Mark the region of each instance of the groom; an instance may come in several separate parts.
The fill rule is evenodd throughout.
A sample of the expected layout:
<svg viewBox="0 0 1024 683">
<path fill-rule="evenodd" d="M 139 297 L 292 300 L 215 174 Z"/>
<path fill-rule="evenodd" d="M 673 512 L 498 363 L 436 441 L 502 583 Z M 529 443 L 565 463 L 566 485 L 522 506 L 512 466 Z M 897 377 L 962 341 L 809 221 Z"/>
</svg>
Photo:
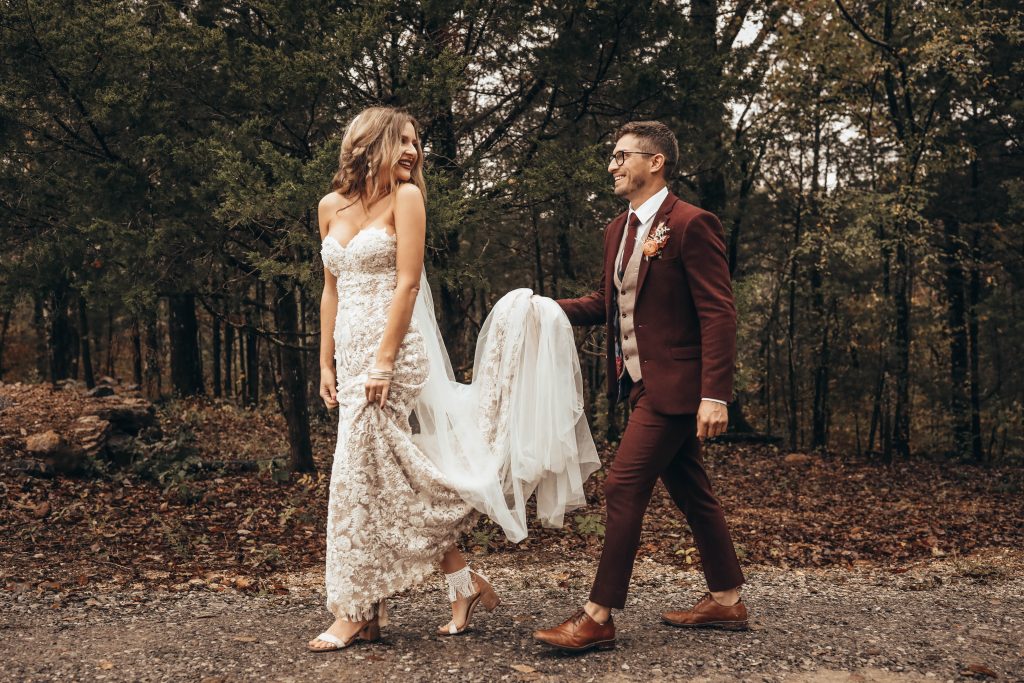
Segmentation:
<svg viewBox="0 0 1024 683">
<path fill-rule="evenodd" d="M 745 629 L 748 613 L 738 590 L 744 581 L 720 504 L 713 493 L 701 459 L 701 439 L 721 434 L 727 426 L 727 401 L 731 398 L 735 349 L 736 320 L 722 226 L 715 216 L 681 200 L 666 188 L 679 158 L 675 135 L 660 121 L 631 122 L 620 128 L 608 171 L 612 174 L 615 194 L 629 200 L 629 209 L 610 222 L 605 229 L 603 273 L 598 291 L 583 297 L 558 301 L 573 325 L 606 324 L 608 392 L 612 405 L 619 398 L 630 401 L 631 415 L 604 484 L 607 512 L 605 543 L 593 587 L 586 605 L 560 626 L 535 632 L 537 640 L 567 651 L 614 647 L 616 631 L 610 610 L 623 608 L 640 537 L 643 517 L 659 476 L 689 523 L 702 561 L 709 593 L 691 610 L 665 612 L 662 619 L 675 626 Z"/>
</svg>

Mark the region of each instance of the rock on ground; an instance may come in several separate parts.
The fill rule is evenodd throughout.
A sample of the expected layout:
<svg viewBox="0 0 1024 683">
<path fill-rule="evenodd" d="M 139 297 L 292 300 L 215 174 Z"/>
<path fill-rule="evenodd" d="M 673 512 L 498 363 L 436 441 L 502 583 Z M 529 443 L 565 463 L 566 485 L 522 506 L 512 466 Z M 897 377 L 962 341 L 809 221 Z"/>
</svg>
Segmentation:
<svg viewBox="0 0 1024 683">
<path fill-rule="evenodd" d="M 249 592 L 214 593 L 201 588 L 177 593 L 110 586 L 91 593 L 0 592 L 0 626 L 4 655 L 0 681 L 192 681 L 210 683 L 265 681 L 312 683 L 319 681 L 692 681 L 885 682 L 985 680 L 1024 681 L 1024 576 L 995 556 L 982 561 L 944 561 L 899 574 L 883 571 L 749 569 L 744 595 L 755 620 L 750 632 L 685 631 L 660 623 L 660 610 L 694 603 L 704 589 L 701 575 L 650 561 L 638 561 L 627 610 L 617 614 L 618 648 L 575 657 L 555 653 L 532 641 L 532 630 L 559 622 L 584 600 L 595 568 L 592 559 L 509 553 L 478 557 L 474 563 L 492 579 L 504 602 L 494 614 L 478 613 L 472 631 L 460 637 L 435 637 L 433 629 L 448 619 L 441 577 L 390 601 L 392 622 L 382 642 L 327 654 L 305 653 L 304 643 L 328 625 L 320 572 L 283 577 L 287 595 L 260 595 Z"/>
</svg>

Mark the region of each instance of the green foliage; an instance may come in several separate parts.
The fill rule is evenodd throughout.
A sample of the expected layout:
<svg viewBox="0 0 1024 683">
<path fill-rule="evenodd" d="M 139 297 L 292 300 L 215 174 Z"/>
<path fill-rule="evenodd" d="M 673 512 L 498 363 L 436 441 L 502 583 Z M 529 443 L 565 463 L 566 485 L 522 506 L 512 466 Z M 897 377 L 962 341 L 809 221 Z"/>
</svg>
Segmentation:
<svg viewBox="0 0 1024 683">
<path fill-rule="evenodd" d="M 601 520 L 601 515 L 597 514 L 583 514 L 574 516 L 574 520 L 577 533 L 584 536 L 595 536 L 603 540 L 606 529 L 604 524 Z"/>
<path fill-rule="evenodd" d="M 456 0 L 276 3 L 265 0 L 70 4 L 7 2 L 0 28 L 0 217 L 6 249 L 0 259 L 0 310 L 19 310 L 18 324 L 52 344 L 60 332 L 77 355 L 78 304 L 112 322 L 111 340 L 148 320 L 163 344 L 162 298 L 193 294 L 200 308 L 203 367 L 209 375 L 211 323 L 260 335 L 262 374 L 274 373 L 284 344 L 304 349 L 307 379 L 316 377 L 320 275 L 316 205 L 329 188 L 343 128 L 363 107 L 380 103 L 406 106 L 418 119 L 427 156 L 429 275 L 456 370 L 468 369 L 476 332 L 497 296 L 522 285 L 555 297 L 591 292 L 600 275 L 603 226 L 624 207 L 610 192 L 606 168 L 613 130 L 628 119 L 661 118 L 678 132 L 681 152 L 676 192 L 719 213 L 735 248 L 735 288 L 741 312 L 737 386 L 751 421 L 763 430 L 784 432 L 793 444 L 876 451 L 904 414 L 926 449 L 947 449 L 952 405 L 951 349 L 958 291 L 969 303 L 962 313 L 980 328 L 972 342 L 980 428 L 989 453 L 1021 450 L 1021 369 L 1005 360 L 1023 333 L 1017 300 L 1024 284 L 1020 131 L 1024 109 L 1021 13 L 1009 3 L 986 4 L 843 2 L 768 3 L 714 3 L 715 22 L 678 2 L 465 3 Z M 297 329 L 280 329 L 274 298 L 298 290 L 305 317 Z M 590 340 L 583 373 L 595 399 L 604 380 L 597 339 Z M 950 285 L 951 262 L 961 267 L 966 285 Z M 960 236 L 946 238 L 952 220 Z"/>
</svg>

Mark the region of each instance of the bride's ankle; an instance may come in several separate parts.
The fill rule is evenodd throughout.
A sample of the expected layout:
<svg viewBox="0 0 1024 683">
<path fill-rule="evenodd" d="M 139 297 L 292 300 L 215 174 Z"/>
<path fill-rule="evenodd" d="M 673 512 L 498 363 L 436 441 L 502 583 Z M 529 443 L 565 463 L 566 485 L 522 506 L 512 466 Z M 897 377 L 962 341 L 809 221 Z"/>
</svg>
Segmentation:
<svg viewBox="0 0 1024 683">
<path fill-rule="evenodd" d="M 455 604 L 460 598 L 469 600 L 476 595 L 479 590 L 479 587 L 473 576 L 473 573 L 467 565 L 456 571 L 444 574 L 448 590 L 449 601 Z"/>
</svg>

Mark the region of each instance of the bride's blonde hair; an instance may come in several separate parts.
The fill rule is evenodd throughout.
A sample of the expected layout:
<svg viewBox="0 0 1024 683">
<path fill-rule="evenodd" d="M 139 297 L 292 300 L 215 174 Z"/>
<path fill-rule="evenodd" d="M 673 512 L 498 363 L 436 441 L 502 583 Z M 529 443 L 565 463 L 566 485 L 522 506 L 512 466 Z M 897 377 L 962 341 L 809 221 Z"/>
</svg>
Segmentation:
<svg viewBox="0 0 1024 683">
<path fill-rule="evenodd" d="M 393 192 L 400 182 L 396 171 L 401 155 L 401 138 L 403 129 L 407 123 L 411 123 L 417 132 L 415 143 L 418 155 L 411 171 L 411 182 L 418 186 L 425 198 L 426 191 L 423 175 L 423 154 L 418 133 L 419 127 L 415 119 L 405 111 L 391 107 L 371 107 L 360 112 L 349 124 L 343 137 L 339 157 L 339 167 L 332 181 L 331 188 L 343 196 L 372 202 Z"/>
</svg>

